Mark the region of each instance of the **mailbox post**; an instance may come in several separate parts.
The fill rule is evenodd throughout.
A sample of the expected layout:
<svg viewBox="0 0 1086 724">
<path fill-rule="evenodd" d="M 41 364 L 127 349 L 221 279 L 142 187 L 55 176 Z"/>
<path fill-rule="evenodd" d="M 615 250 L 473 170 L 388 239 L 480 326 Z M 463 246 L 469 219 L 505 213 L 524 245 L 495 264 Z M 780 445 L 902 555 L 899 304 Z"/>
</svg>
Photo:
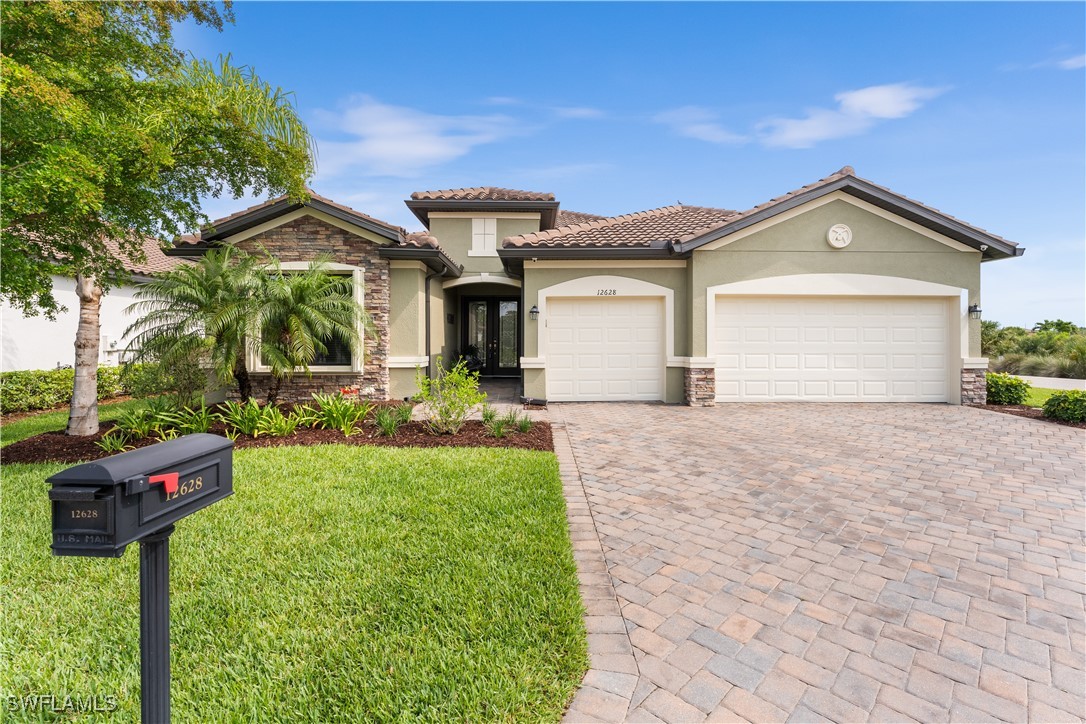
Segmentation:
<svg viewBox="0 0 1086 724">
<path fill-rule="evenodd" d="M 66 469 L 49 478 L 52 513 L 53 554 L 67 556 L 120 557 L 129 543 L 140 542 L 141 713 L 144 724 L 158 724 L 170 720 L 169 595 L 169 537 L 179 520 L 232 494 L 232 441 L 215 435 L 195 434 Z"/>
</svg>

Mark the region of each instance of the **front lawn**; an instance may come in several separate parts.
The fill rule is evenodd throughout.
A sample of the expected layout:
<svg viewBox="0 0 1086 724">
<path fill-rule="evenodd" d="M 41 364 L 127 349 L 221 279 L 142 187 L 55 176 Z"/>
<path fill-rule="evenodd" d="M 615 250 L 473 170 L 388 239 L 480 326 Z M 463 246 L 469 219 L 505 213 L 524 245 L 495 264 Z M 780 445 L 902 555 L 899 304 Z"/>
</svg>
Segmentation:
<svg viewBox="0 0 1086 724">
<path fill-rule="evenodd" d="M 1023 404 L 1030 407 L 1035 407 L 1039 408 L 1043 406 L 1045 401 L 1053 394 L 1061 390 L 1046 388 L 1031 388 L 1028 392 L 1028 396 Z"/>
<path fill-rule="evenodd" d="M 558 720 L 588 664 L 577 579 L 556 460 L 550 453 L 515 450 L 445 448 L 429 450 L 333 446 L 240 450 L 235 455 L 235 495 L 181 522 L 171 540 L 172 705 L 178 721 Z M 0 585 L 5 597 L 0 643 L 0 690 L 5 694 L 116 695 L 119 720 L 136 720 L 139 714 L 138 549 L 133 544 L 121 559 L 60 558 L 51 556 L 45 478 L 63 465 L 6 465 L 1 510 L 5 538 L 0 550 Z"/>
<path fill-rule="evenodd" d="M 46 432 L 65 429 L 69 416 L 69 407 L 60 409 L 31 414 L 0 425 L 0 447 Z M 120 402 L 99 402 L 99 414 L 101 422 L 114 420 L 123 412 L 134 409 L 143 404 L 142 400 L 131 399 Z"/>
</svg>

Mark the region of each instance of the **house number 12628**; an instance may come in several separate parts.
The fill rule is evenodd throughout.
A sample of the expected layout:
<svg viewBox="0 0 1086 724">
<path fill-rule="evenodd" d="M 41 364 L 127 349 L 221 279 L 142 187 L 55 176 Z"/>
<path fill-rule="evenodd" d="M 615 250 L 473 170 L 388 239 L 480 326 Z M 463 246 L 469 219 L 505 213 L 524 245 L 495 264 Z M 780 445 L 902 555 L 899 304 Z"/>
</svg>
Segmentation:
<svg viewBox="0 0 1086 724">
<path fill-rule="evenodd" d="M 617 289 L 599 289 L 597 292 L 597 296 L 617 296 Z"/>
</svg>

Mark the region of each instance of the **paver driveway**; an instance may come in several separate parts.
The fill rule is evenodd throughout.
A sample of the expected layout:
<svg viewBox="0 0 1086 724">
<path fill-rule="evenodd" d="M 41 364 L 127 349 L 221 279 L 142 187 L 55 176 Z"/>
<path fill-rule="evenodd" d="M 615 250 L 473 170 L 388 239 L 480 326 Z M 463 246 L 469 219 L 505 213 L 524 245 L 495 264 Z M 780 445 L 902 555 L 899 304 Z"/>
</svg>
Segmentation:
<svg viewBox="0 0 1086 724">
<path fill-rule="evenodd" d="M 551 408 L 586 604 L 593 666 L 567 715 L 567 720 L 696 721 L 1078 721 L 1085 715 L 1084 628 L 1084 451 L 1084 431 L 982 410 L 940 405 L 735 404 L 706 409 L 636 404 L 567 404 Z"/>
</svg>

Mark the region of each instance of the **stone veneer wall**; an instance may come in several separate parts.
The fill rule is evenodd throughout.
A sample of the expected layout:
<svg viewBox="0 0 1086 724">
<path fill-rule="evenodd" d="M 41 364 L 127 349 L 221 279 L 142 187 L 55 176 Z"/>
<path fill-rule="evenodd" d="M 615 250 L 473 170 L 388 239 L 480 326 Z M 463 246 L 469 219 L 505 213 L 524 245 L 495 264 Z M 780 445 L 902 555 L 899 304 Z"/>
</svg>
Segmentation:
<svg viewBox="0 0 1086 724">
<path fill-rule="evenodd" d="M 685 368 L 684 373 L 684 390 L 685 404 L 689 406 L 704 407 L 715 406 L 715 368 Z"/>
<path fill-rule="evenodd" d="M 961 404 L 986 404 L 986 369 L 980 368 L 963 368 L 961 371 Z"/>
<path fill-rule="evenodd" d="M 367 333 L 365 341 L 365 361 L 362 374 L 345 373 L 323 374 L 315 372 L 309 377 L 302 373 L 282 382 L 280 401 L 307 401 L 313 392 L 333 392 L 346 386 L 359 385 L 361 398 L 383 400 L 388 399 L 389 391 L 388 359 L 389 341 L 390 274 L 388 261 L 379 257 L 378 252 L 380 245 L 310 216 L 304 216 L 237 243 L 237 247 L 254 254 L 264 251 L 284 262 L 307 262 L 322 254 L 330 255 L 335 262 L 364 268 L 364 306 L 372 319 L 376 335 Z M 265 399 L 269 376 L 253 374 L 253 391 L 257 399 Z"/>
</svg>

